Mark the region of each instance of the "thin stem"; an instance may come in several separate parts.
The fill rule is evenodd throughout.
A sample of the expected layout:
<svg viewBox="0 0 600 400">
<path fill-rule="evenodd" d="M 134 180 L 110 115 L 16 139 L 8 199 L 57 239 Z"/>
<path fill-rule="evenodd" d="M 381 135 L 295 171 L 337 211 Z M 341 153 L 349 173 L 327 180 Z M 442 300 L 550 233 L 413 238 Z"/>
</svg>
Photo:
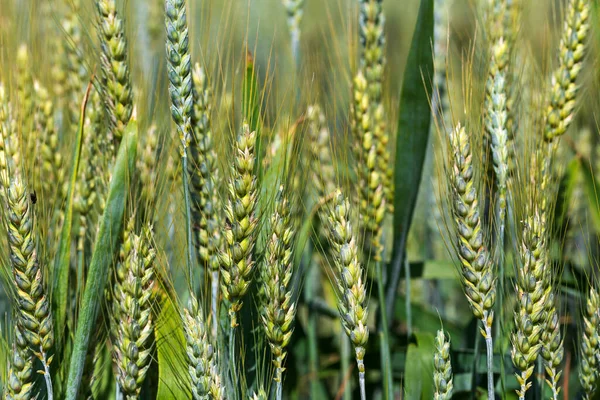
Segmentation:
<svg viewBox="0 0 600 400">
<path fill-rule="evenodd" d="M 407 334 L 409 338 L 412 334 L 412 321 L 411 298 L 411 282 L 410 265 L 407 256 L 404 260 L 405 266 L 405 289 L 406 295 L 405 302 L 406 314 Z"/>
<path fill-rule="evenodd" d="M 40 345 L 41 359 L 44 369 L 44 375 L 47 391 L 47 399 L 49 400 L 53 400 L 53 386 L 51 378 L 50 370 L 47 356 L 41 344 Z"/>
<path fill-rule="evenodd" d="M 341 335 L 341 365 L 342 369 L 341 374 L 343 388 L 343 400 L 352 400 L 352 394 L 350 389 L 349 391 L 350 381 L 348 372 L 350 367 L 349 363 L 350 355 L 350 341 L 345 331 L 342 326 Z"/>
<path fill-rule="evenodd" d="M 389 335 L 385 297 L 384 285 L 382 272 L 381 261 L 376 261 L 375 268 L 378 290 L 378 297 L 380 309 L 381 322 L 380 327 L 381 349 L 380 347 L 381 359 L 381 366 L 383 379 L 384 395 L 384 400 L 391 400 L 393 397 L 393 390 L 392 373 L 391 360 L 389 346 Z"/>
<path fill-rule="evenodd" d="M 281 375 L 282 375 L 280 371 L 278 371 L 278 375 L 281 376 L 276 385 L 276 400 L 282 400 L 282 386 Z"/>
<path fill-rule="evenodd" d="M 319 393 L 318 388 L 317 372 L 318 370 L 318 359 L 317 326 L 317 321 L 318 315 L 314 312 L 310 312 L 308 316 L 307 329 L 307 333 L 309 357 L 309 377 L 311 398 L 318 398 Z M 304 297 L 307 304 L 313 299 L 315 290 L 315 284 L 319 282 L 319 271 L 317 263 L 311 263 L 311 264 L 305 284 Z"/>
<path fill-rule="evenodd" d="M 236 368 L 235 357 L 235 327 L 230 325 L 229 346 L 229 353 L 230 371 L 232 386 L 231 391 L 232 389 L 232 398 L 236 400 L 238 392 L 237 393 L 238 384 Z"/>
<path fill-rule="evenodd" d="M 218 306 L 219 284 L 219 271 L 217 270 L 212 272 L 211 289 L 211 310 L 214 321 L 211 326 L 213 339 L 216 344 L 218 328 L 217 324 L 218 314 Z"/>
<path fill-rule="evenodd" d="M 471 399 L 476 399 L 476 393 L 478 370 L 479 347 L 480 345 L 481 336 L 477 334 L 475 337 L 474 347 L 473 360 L 472 370 L 471 385 Z"/>
<path fill-rule="evenodd" d="M 182 178 L 184 194 L 185 212 L 186 243 L 187 247 L 187 257 L 186 262 L 187 266 L 189 283 L 191 288 L 191 292 L 195 294 L 195 285 L 193 271 L 193 248 L 194 250 L 193 242 L 193 238 L 191 224 L 192 215 L 191 212 L 191 206 L 189 185 L 188 172 L 187 170 L 188 166 L 188 160 L 184 149 L 182 157 Z"/>
<path fill-rule="evenodd" d="M 365 381 L 365 371 L 364 364 L 363 360 L 357 360 L 359 372 L 359 384 L 360 390 L 361 400 L 366 400 Z"/>
<path fill-rule="evenodd" d="M 484 322 L 486 336 L 485 336 L 487 355 L 487 374 L 488 400 L 494 400 L 495 398 L 494 390 L 493 367 L 493 348 L 492 329 L 491 325 Z M 484 313 L 485 316 L 488 313 Z"/>
</svg>

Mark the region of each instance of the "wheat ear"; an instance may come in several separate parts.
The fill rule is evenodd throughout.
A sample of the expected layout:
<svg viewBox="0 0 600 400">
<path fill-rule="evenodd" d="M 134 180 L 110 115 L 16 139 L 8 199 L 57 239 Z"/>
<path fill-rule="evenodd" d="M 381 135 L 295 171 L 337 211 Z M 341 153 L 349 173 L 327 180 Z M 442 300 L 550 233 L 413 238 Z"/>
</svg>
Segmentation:
<svg viewBox="0 0 600 400">
<path fill-rule="evenodd" d="M 51 357 L 47 354 L 52 348 L 54 340 L 52 317 L 49 300 L 47 296 L 43 273 L 38 262 L 36 229 L 35 216 L 30 195 L 25 186 L 19 178 L 15 178 L 12 182 L 7 197 L 7 207 L 6 220 L 8 236 L 10 258 L 13 276 L 13 282 L 16 289 L 16 300 L 18 316 L 20 323 L 23 328 L 23 335 L 43 365 L 49 399 L 53 396 L 50 368 Z"/>
<path fill-rule="evenodd" d="M 282 0 L 282 1 L 287 13 L 287 23 L 290 34 L 292 55 L 297 65 L 299 59 L 300 35 L 301 31 L 300 28 L 300 24 L 302 20 L 304 4 L 305 0 Z"/>
<path fill-rule="evenodd" d="M 96 5 L 98 21 L 98 29 L 101 48 L 101 61 L 103 85 L 103 98 L 108 114 L 110 125 L 110 132 L 116 141 L 120 140 L 133 112 L 133 95 L 128 58 L 128 46 L 123 21 L 117 12 L 115 0 L 97 0 Z"/>
<path fill-rule="evenodd" d="M 541 341 L 542 344 L 541 353 L 547 377 L 546 382 L 551 390 L 553 400 L 558 400 L 561 388 L 559 382 L 562 374 L 561 365 L 564 355 L 564 342 L 561 334 L 559 316 L 555 306 L 554 293 L 551 293 L 548 297 L 545 309 L 545 318 Z M 550 276 L 545 280 L 550 281 Z M 546 275 L 550 274 L 548 270 Z"/>
<path fill-rule="evenodd" d="M 452 396 L 453 386 L 453 378 L 450 357 L 450 342 L 446 339 L 446 335 L 443 330 L 438 330 L 435 340 L 435 350 L 433 362 L 434 372 L 434 386 L 435 390 L 434 395 L 434 400 L 450 400 Z"/>
<path fill-rule="evenodd" d="M 338 294 L 338 308 L 344 329 L 354 346 L 359 375 L 359 380 L 362 400 L 366 399 L 365 386 L 365 370 L 364 361 L 365 349 L 369 336 L 369 330 L 367 324 L 368 313 L 367 308 L 368 299 L 365 284 L 365 271 L 358 258 L 358 250 L 356 241 L 350 221 L 350 203 L 338 189 L 329 210 L 328 219 L 329 236 L 332 247 L 332 254 L 336 277 L 336 283 Z"/>
<path fill-rule="evenodd" d="M 202 309 L 200 308 L 196 299 L 192 298 L 190 310 L 185 309 L 183 316 L 187 348 L 188 364 L 188 369 L 192 383 L 192 394 L 194 400 L 206 400 L 210 399 L 219 400 L 224 399 L 224 389 L 218 371 L 217 356 L 217 352 L 210 339 Z"/>
<path fill-rule="evenodd" d="M 120 389 L 128 400 L 138 399 L 143 381 L 151 361 L 152 342 L 151 338 L 154 327 L 152 317 L 152 292 L 155 284 L 154 273 L 154 262 L 156 254 L 152 246 L 153 239 L 152 228 L 148 226 L 144 227 L 140 236 L 133 233 L 133 224 L 131 220 L 127 227 L 128 233 L 123 244 L 124 259 L 117 265 L 112 313 L 113 358 L 117 369 L 117 378 Z"/>
<path fill-rule="evenodd" d="M 4 398 L 7 400 L 29 400 L 35 398 L 33 390 L 33 355 L 28 343 L 23 334 L 23 329 L 18 320 L 16 320 L 14 330 L 15 334 L 12 349 L 12 358 L 8 374 L 8 380 L 5 385 L 4 390 Z"/>
<path fill-rule="evenodd" d="M 249 125 L 244 122 L 241 133 L 237 141 L 234 156 L 234 160 L 228 185 L 229 198 L 225 208 L 226 225 L 224 234 L 225 242 L 225 251 L 221 253 L 222 292 L 224 296 L 230 303 L 229 313 L 231 321 L 231 328 L 237 326 L 237 314 L 242 306 L 242 298 L 248 289 L 254 268 L 253 251 L 256 239 L 257 223 L 256 209 L 257 203 L 257 180 L 254 174 L 256 133 L 250 131 Z"/>
<path fill-rule="evenodd" d="M 475 184 L 471 149 L 468 136 L 464 127 L 458 125 L 450 134 L 451 155 L 450 160 L 451 164 L 448 171 L 451 190 L 452 214 L 457 234 L 457 243 L 456 247 L 461 264 L 460 271 L 464 291 L 475 317 L 483 322 L 481 332 L 486 341 L 488 372 L 488 398 L 493 399 L 494 394 L 493 379 L 493 354 L 492 327 L 494 315 L 493 310 L 496 297 L 496 283 L 495 270 L 488 250 L 485 245 L 480 216 L 477 190 Z"/>
<path fill-rule="evenodd" d="M 597 356 L 600 350 L 600 339 L 598 331 L 598 327 L 600 324 L 600 316 L 598 312 L 600 308 L 600 295 L 595 287 L 591 287 L 589 292 L 584 309 L 583 326 L 580 347 L 579 379 L 584 392 L 583 399 L 588 400 L 592 398 L 595 391 L 598 378 L 598 361 Z"/>
<path fill-rule="evenodd" d="M 222 238 L 220 230 L 220 224 L 222 220 L 220 213 L 221 208 L 218 188 L 219 174 L 217 155 L 214 147 L 211 121 L 212 117 L 212 90 L 205 72 L 197 63 L 192 73 L 194 88 L 194 136 L 190 149 L 190 154 L 193 161 L 188 168 L 191 178 L 193 193 L 199 198 L 193 203 L 192 208 L 197 224 L 197 237 L 198 249 L 201 262 L 211 270 L 211 309 L 212 315 L 218 315 L 217 310 L 219 283 L 219 272 L 220 264 L 219 255 L 222 245 Z M 216 337 L 216 324 L 213 324 L 213 337 Z"/>
<path fill-rule="evenodd" d="M 290 285 L 293 268 L 293 249 L 296 230 L 293 223 L 289 201 L 282 185 L 279 189 L 275 201 L 275 212 L 271 218 L 271 234 L 268 240 L 264 264 L 261 270 L 261 279 L 263 290 L 261 314 L 264 331 L 268 339 L 275 368 L 275 380 L 277 387 L 277 398 L 281 400 L 282 382 L 286 352 L 286 348 L 289 343 L 293 330 L 292 326 L 295 316 L 296 309 Z"/>
</svg>

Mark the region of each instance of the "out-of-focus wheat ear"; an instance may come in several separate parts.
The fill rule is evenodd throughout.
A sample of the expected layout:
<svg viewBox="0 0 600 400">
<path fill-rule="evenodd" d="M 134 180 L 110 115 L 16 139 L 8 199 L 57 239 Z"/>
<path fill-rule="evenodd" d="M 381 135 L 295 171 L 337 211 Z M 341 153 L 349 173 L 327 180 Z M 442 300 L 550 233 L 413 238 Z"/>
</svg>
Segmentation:
<svg viewBox="0 0 600 400">
<path fill-rule="evenodd" d="M 62 27 L 64 32 L 67 37 L 63 40 L 64 54 L 64 60 L 66 75 L 66 93 L 68 120 L 71 125 L 71 133 L 74 135 L 77 129 L 79 118 L 81 101 L 84 93 L 85 85 L 85 78 L 86 70 L 83 56 L 84 46 L 82 34 L 82 28 L 79 15 L 80 9 L 80 0 L 71 0 L 69 3 L 69 9 L 62 22 Z"/>
<path fill-rule="evenodd" d="M 196 238 L 200 261 L 211 270 L 211 312 L 213 316 L 218 315 L 217 309 L 219 290 L 219 270 L 220 266 L 219 253 L 222 249 L 221 223 L 223 219 L 221 213 L 222 208 L 220 202 L 218 183 L 220 182 L 220 174 L 217 156 L 213 142 L 212 117 L 212 89 L 209 83 L 208 78 L 203 68 L 196 64 L 192 73 L 194 92 L 194 111 L 193 115 L 194 133 L 190 148 L 190 157 L 192 161 L 187 167 L 191 178 L 192 192 L 197 198 L 192 205 L 192 209 L 196 223 Z M 213 324 L 213 337 L 216 338 L 216 330 L 217 324 Z"/>
<path fill-rule="evenodd" d="M 0 186 L 0 194 L 5 202 L 6 200 L 6 193 L 10 185 L 10 177 L 8 159 L 9 155 L 6 148 L 7 137 L 9 133 L 10 116 L 9 109 L 9 104 L 5 86 L 0 81 Z"/>
<path fill-rule="evenodd" d="M 221 286 L 223 295 L 230 303 L 229 313 L 231 321 L 231 328 L 237 326 L 237 314 L 242 306 L 242 298 L 247 291 L 254 271 L 253 249 L 255 245 L 257 228 L 257 179 L 254 173 L 255 157 L 256 132 L 251 132 L 248 124 L 244 122 L 234 150 L 234 158 L 228 184 L 228 198 L 225 210 L 224 251 L 220 254 L 222 279 Z"/>
<path fill-rule="evenodd" d="M 282 392 L 282 383 L 285 359 L 287 354 L 286 348 L 292 336 L 296 309 L 290 285 L 293 269 L 293 253 L 294 242 L 297 230 L 294 225 L 289 200 L 282 184 L 275 198 L 275 211 L 271 218 L 271 230 L 267 245 L 265 257 L 265 263 L 261 269 L 261 281 L 263 288 L 261 315 L 264 331 L 270 346 L 273 364 L 275 368 L 276 398 L 281 400 Z"/>
<path fill-rule="evenodd" d="M 598 311 L 600 308 L 600 295 L 595 287 L 591 287 L 584 308 L 583 322 L 580 345 L 580 350 L 579 379 L 584 392 L 584 400 L 590 400 L 594 395 L 598 378 L 598 354 L 600 350 L 600 339 L 598 331 L 598 327 L 600 323 L 600 315 Z"/>
<path fill-rule="evenodd" d="M 192 394 L 194 400 L 214 399 L 217 400 L 224 399 L 224 388 L 220 379 L 217 359 L 218 354 L 209 335 L 203 312 L 195 298 L 192 297 L 190 309 L 184 309 L 183 318 L 186 340 L 188 363 L 188 369 L 192 383 Z"/>
<path fill-rule="evenodd" d="M 541 355 L 544 361 L 544 365 L 547 377 L 546 381 L 552 392 L 552 400 L 558 400 L 561 388 L 559 383 L 562 373 L 561 365 L 564 355 L 564 343 L 561 332 L 559 317 L 555 304 L 554 293 L 548 296 L 546 307 L 545 305 L 544 327 L 542 331 L 541 344 L 542 342 Z M 551 280 L 550 274 L 551 268 L 548 266 L 547 276 L 546 280 Z"/>
<path fill-rule="evenodd" d="M 171 101 L 171 113 L 178 130 L 179 138 L 181 143 L 180 152 L 182 157 L 186 157 L 186 150 L 192 138 L 192 117 L 194 104 L 191 59 L 189 49 L 189 44 L 186 5 L 186 0 L 166 0 L 165 16 L 167 40 L 166 45 L 168 75 L 170 83 L 169 90 Z"/>
<path fill-rule="evenodd" d="M 32 69 L 32 63 L 30 59 L 28 46 L 22 43 L 17 50 L 16 61 L 17 72 L 16 76 L 17 96 L 17 100 L 20 126 L 24 135 L 24 139 L 29 140 L 29 135 L 33 133 L 33 118 L 35 103 L 33 80 L 31 73 Z"/>
<path fill-rule="evenodd" d="M 59 193 L 58 188 L 62 187 L 64 180 L 63 158 L 59 150 L 58 136 L 55 124 L 54 115 L 54 105 L 47 90 L 39 82 L 35 82 L 35 90 L 38 106 L 38 111 L 36 114 L 36 128 L 41 136 L 40 148 L 41 152 L 41 179 L 42 189 L 47 199 L 55 200 L 55 196 Z"/>
<path fill-rule="evenodd" d="M 450 400 L 452 396 L 453 386 L 453 379 L 451 362 L 450 357 L 450 343 L 443 330 L 438 330 L 435 340 L 435 350 L 433 362 L 434 372 L 434 386 L 435 390 L 434 395 L 434 400 Z"/>
<path fill-rule="evenodd" d="M 23 334 L 23 330 L 18 319 L 15 321 L 14 332 L 15 332 L 12 349 L 12 355 L 8 375 L 8 380 L 5 385 L 4 390 L 4 398 L 7 400 L 27 400 L 36 398 L 33 389 L 33 374 L 34 370 L 33 365 L 34 358 L 28 343 Z"/>
<path fill-rule="evenodd" d="M 109 134 L 113 137 L 118 144 L 131 117 L 133 110 L 133 95 L 128 58 L 128 46 L 123 21 L 117 12 L 115 0 L 96 0 L 99 41 L 101 48 L 101 60 L 103 100 L 108 114 L 108 120 L 110 124 Z"/>
<path fill-rule="evenodd" d="M 139 172 L 141 191 L 141 203 L 145 207 L 152 207 L 155 200 L 155 186 L 157 182 L 157 160 L 158 138 L 157 126 L 153 124 L 146 130 L 145 134 L 140 142 L 141 151 L 139 152 L 140 156 L 137 160 L 137 168 Z"/>
<path fill-rule="evenodd" d="M 352 119 L 351 123 L 354 139 L 354 151 L 357 173 L 359 180 L 359 204 L 360 228 L 366 237 L 362 242 L 365 259 L 373 258 L 376 262 L 381 259 L 382 246 L 381 241 L 383 219 L 386 211 L 382 172 L 377 163 L 378 156 L 376 140 L 373 134 L 374 129 L 372 109 L 367 88 L 368 82 L 361 70 L 354 79 L 353 102 L 351 106 L 351 113 Z"/>
<path fill-rule="evenodd" d="M 143 382 L 151 361 L 153 323 L 152 316 L 152 294 L 155 283 L 154 272 L 154 262 L 156 255 L 153 245 L 153 235 L 151 226 L 144 226 L 139 236 L 133 232 L 132 218 L 127 227 L 128 232 L 122 247 L 124 259 L 117 266 L 114 290 L 112 321 L 113 339 L 113 358 L 117 371 L 117 378 L 121 392 L 130 400 L 137 399 Z"/>
<path fill-rule="evenodd" d="M 48 354 L 52 348 L 54 341 L 52 315 L 44 279 L 44 275 L 38 261 L 35 214 L 29 192 L 20 178 L 14 178 L 11 183 L 7 197 L 6 225 L 8 234 L 9 252 L 13 276 L 13 282 L 16 292 L 16 307 L 20 324 L 23 328 L 22 332 L 30 347 L 43 364 L 49 399 L 52 397 L 52 385 L 49 367 L 52 357 Z"/>
<path fill-rule="evenodd" d="M 368 313 L 367 308 L 368 299 L 365 284 L 365 271 L 358 258 L 358 248 L 350 220 L 350 204 L 338 188 L 329 210 L 328 221 L 329 237 L 332 248 L 331 252 L 335 271 L 335 278 L 338 295 L 338 308 L 343 326 L 354 347 L 358 367 L 361 392 L 361 398 L 365 400 L 365 374 L 364 355 L 369 336 L 369 330 L 367 324 Z"/>
<path fill-rule="evenodd" d="M 281 0 L 287 12 L 287 22 L 291 40 L 291 49 L 293 58 L 296 64 L 299 62 L 300 33 L 301 35 L 300 25 L 303 15 L 303 9 L 305 0 Z"/>
<path fill-rule="evenodd" d="M 451 209 L 456 235 L 456 248 L 461 264 L 460 268 L 462 285 L 474 316 L 481 321 L 483 326 L 481 332 L 486 340 L 486 345 L 488 369 L 488 398 L 493 398 L 494 389 L 493 382 L 493 354 L 492 327 L 494 315 L 493 310 L 496 298 L 496 272 L 486 245 L 480 215 L 478 196 L 472 162 L 473 158 L 469 138 L 464 127 L 459 124 L 450 134 L 449 140 L 450 148 L 449 160 L 450 164 L 447 168 L 451 199 Z"/>
<path fill-rule="evenodd" d="M 390 157 L 388 146 L 389 136 L 386 114 L 383 101 L 383 88 L 384 72 L 386 67 L 385 46 L 385 17 L 383 7 L 383 0 L 359 0 L 359 36 L 362 47 L 360 52 L 359 67 L 363 74 L 366 81 L 366 90 L 369 100 L 370 126 L 367 130 L 372 136 L 372 144 L 375 148 L 375 157 L 376 169 L 380 176 L 386 205 L 389 210 L 393 210 L 393 196 L 392 177 L 393 171 L 389 161 Z M 371 146 L 366 147 L 363 139 L 363 154 L 368 158 Z"/>
<path fill-rule="evenodd" d="M 586 41 L 589 31 L 589 21 L 590 7 L 589 0 L 569 0 L 566 10 L 564 25 L 560 41 L 558 55 L 558 66 L 552 75 L 549 97 L 549 101 L 546 112 L 544 138 L 548 143 L 564 134 L 573 120 L 576 103 L 576 97 L 578 90 L 576 80 L 582 68 L 582 64 L 586 51 Z"/>
<path fill-rule="evenodd" d="M 552 290 L 544 282 L 548 267 L 545 231 L 542 225 L 542 220 L 536 208 L 524 222 L 520 251 L 520 262 L 517 270 L 516 285 L 516 292 L 518 301 L 514 316 L 515 327 L 511 337 L 512 345 L 511 355 L 513 363 L 519 372 L 516 376 L 521 388 L 517 392 L 520 399 L 524 399 L 526 391 L 533 385 L 529 380 L 535 368 L 535 362 L 542 346 L 541 338 L 544 327 L 545 307 Z"/>
</svg>

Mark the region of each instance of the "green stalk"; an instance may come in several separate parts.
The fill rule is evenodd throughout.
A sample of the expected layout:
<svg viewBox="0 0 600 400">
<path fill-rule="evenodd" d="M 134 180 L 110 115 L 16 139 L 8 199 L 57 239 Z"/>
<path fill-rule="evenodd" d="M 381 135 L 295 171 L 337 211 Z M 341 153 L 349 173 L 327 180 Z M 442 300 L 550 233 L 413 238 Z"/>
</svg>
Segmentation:
<svg viewBox="0 0 600 400">
<path fill-rule="evenodd" d="M 193 270 L 193 254 L 194 248 L 193 243 L 192 222 L 191 224 L 192 217 L 190 195 L 188 171 L 188 158 L 184 148 L 184 152 L 182 156 L 182 182 L 184 194 L 185 212 L 186 245 L 186 265 L 188 273 L 188 281 L 190 285 L 190 292 L 195 293 L 196 284 L 195 284 Z"/>
<path fill-rule="evenodd" d="M 376 276 L 378 289 L 378 296 L 380 311 L 381 322 L 379 332 L 381 340 L 380 350 L 381 358 L 381 367 L 383 379 L 384 400 L 389 400 L 393 399 L 393 385 L 391 359 L 389 345 L 389 330 L 386 307 L 384 286 L 381 261 L 377 261 L 375 265 Z"/>
</svg>

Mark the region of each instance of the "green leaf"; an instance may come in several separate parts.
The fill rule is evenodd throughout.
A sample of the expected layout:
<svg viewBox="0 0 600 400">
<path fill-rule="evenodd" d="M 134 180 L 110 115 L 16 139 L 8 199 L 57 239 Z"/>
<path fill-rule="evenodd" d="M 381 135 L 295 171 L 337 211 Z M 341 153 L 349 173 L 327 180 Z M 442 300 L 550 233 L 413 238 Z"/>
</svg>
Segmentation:
<svg viewBox="0 0 600 400">
<path fill-rule="evenodd" d="M 159 378 L 157 395 L 156 399 L 180 399 L 189 398 L 191 391 L 190 381 L 187 366 L 187 360 L 183 359 L 181 355 L 186 355 L 186 343 L 181 318 L 173 302 L 169 296 L 164 296 L 156 322 L 155 327 L 155 336 L 159 368 Z"/>
<path fill-rule="evenodd" d="M 248 51 L 247 53 L 245 70 L 243 82 L 243 94 L 242 114 L 245 121 L 249 124 L 250 130 L 256 132 L 256 142 L 255 151 L 256 155 L 255 170 L 258 176 L 262 177 L 263 142 L 261 133 L 260 118 L 260 102 L 257 72 L 252 54 Z"/>
<path fill-rule="evenodd" d="M 81 108 L 77 135 L 73 151 L 71 162 L 72 169 L 70 177 L 64 214 L 64 220 L 59 241 L 58 249 L 55 256 L 53 274 L 52 301 L 56 332 L 55 337 L 57 338 L 56 343 L 58 352 L 62 349 L 67 311 L 67 305 L 69 297 L 69 276 L 71 253 L 71 235 L 73 218 L 74 198 L 76 182 L 81 156 L 81 152 L 83 141 L 86 107 L 89 95 L 90 86 L 86 92 Z"/>
<path fill-rule="evenodd" d="M 76 400 L 84 367 L 90 336 L 94 328 L 110 269 L 117 251 L 123 225 L 124 213 L 130 180 L 130 175 L 135 169 L 135 164 L 137 141 L 137 122 L 132 120 L 126 128 L 113 169 L 108 196 L 103 215 L 100 221 L 100 228 L 95 243 L 87 278 L 75 334 L 75 339 L 70 362 L 67 389 L 67 400 Z"/>
<path fill-rule="evenodd" d="M 591 220 L 593 224 L 593 227 L 596 232 L 600 232 L 600 209 L 599 194 L 597 190 L 598 186 L 596 183 L 589 160 L 588 160 L 581 157 L 576 160 L 579 164 L 579 171 L 582 175 L 584 180 L 584 188 L 586 195 L 585 197 L 588 203 Z"/>
<path fill-rule="evenodd" d="M 433 36 L 433 0 L 422 0 L 420 6 L 415 29 L 403 79 L 400 101 L 400 111 L 396 143 L 395 165 L 394 172 L 394 204 L 393 233 L 394 243 L 392 268 L 389 274 L 390 278 L 387 285 L 386 294 L 386 305 L 388 316 L 391 314 L 404 256 L 406 240 L 410 227 L 417 198 L 428 142 L 431 118 L 431 113 L 428 96 L 431 91 L 431 78 L 433 74 L 433 59 L 431 47 L 431 43 Z"/>
<path fill-rule="evenodd" d="M 405 399 L 410 400 L 433 399 L 433 357 L 435 348 L 433 335 L 428 333 L 416 333 L 417 344 L 410 344 L 407 351 L 406 359 L 410 364 L 410 368 L 405 369 L 404 383 L 405 387 Z"/>
</svg>

